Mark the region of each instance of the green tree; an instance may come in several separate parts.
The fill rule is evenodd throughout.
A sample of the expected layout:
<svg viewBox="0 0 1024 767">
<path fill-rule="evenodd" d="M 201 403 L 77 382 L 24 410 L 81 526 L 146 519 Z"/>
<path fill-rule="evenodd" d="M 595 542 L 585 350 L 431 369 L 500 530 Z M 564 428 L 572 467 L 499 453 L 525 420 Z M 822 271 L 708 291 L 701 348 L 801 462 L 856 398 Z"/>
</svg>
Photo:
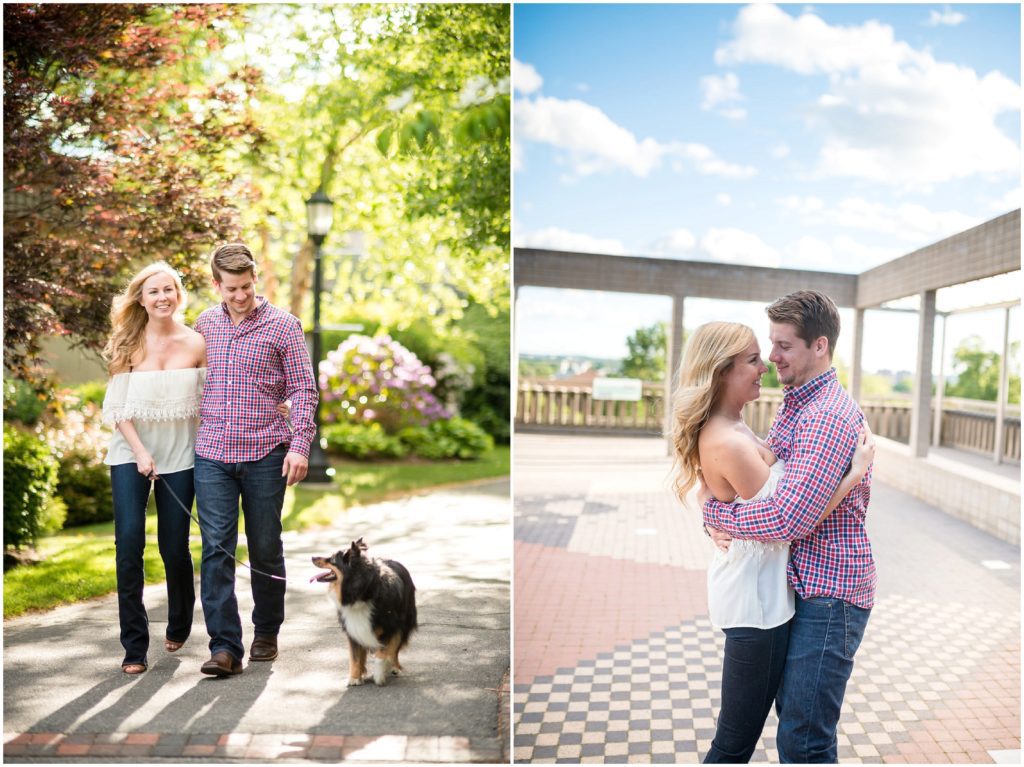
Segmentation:
<svg viewBox="0 0 1024 767">
<path fill-rule="evenodd" d="M 664 379 L 666 367 L 667 343 L 667 323 L 659 322 L 650 326 L 638 328 L 626 340 L 628 352 L 620 367 L 621 375 L 646 381 L 660 381 Z"/>
<path fill-rule="evenodd" d="M 775 364 L 766 362 L 768 369 L 766 373 L 762 375 L 761 382 L 762 388 L 782 388 L 782 385 L 778 378 Z"/>
<path fill-rule="evenodd" d="M 258 60 L 264 67 L 264 87 L 252 105 L 253 118 L 268 131 L 265 150 L 242 158 L 238 171 L 247 175 L 256 198 L 243 214 L 243 232 L 268 254 L 261 268 L 265 278 L 291 293 L 279 302 L 301 317 L 309 306 L 312 254 L 305 232 L 303 201 L 319 186 L 335 201 L 335 223 L 325 245 L 326 265 L 335 278 L 334 301 L 325 302 L 325 321 L 336 322 L 335 313 L 354 312 L 388 325 L 424 318 L 440 329 L 474 303 L 485 306 L 493 317 L 508 306 L 509 134 L 509 10 L 507 5 L 245 5 L 244 18 L 230 29 L 222 57 L 227 67 Z M 365 234 L 362 258 L 340 256 L 347 230 Z"/>
<path fill-rule="evenodd" d="M 972 335 L 963 340 L 954 351 L 953 372 L 957 377 L 955 382 L 946 386 L 945 394 L 949 396 L 990 401 L 997 400 L 999 390 L 1000 356 L 997 352 L 984 350 L 981 337 Z M 1019 403 L 1021 382 L 1019 373 L 1011 373 L 1008 382 L 1008 402 Z M 1019 342 L 1013 342 L 1010 349 L 1010 357 L 1011 371 L 1015 367 L 1013 363 L 1019 352 Z"/>
</svg>

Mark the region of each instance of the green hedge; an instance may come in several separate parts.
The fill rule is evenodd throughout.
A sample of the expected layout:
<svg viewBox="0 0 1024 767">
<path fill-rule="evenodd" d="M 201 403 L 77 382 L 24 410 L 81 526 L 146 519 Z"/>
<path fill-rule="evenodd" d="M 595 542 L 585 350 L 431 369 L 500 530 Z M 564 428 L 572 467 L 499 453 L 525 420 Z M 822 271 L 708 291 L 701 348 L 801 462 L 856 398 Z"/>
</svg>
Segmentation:
<svg viewBox="0 0 1024 767">
<path fill-rule="evenodd" d="M 340 423 L 321 427 L 321 436 L 326 442 L 326 449 L 331 452 L 362 460 L 380 458 L 394 458 L 403 457 L 407 452 L 407 448 L 398 438 L 387 434 L 378 422 L 368 424 Z"/>
<path fill-rule="evenodd" d="M 47 397 L 22 380 L 13 378 L 4 378 L 3 385 L 3 412 L 5 421 L 15 421 L 31 426 L 37 423 L 46 406 Z"/>
<path fill-rule="evenodd" d="M 358 424 L 348 423 L 334 424 L 322 427 L 321 435 L 329 452 L 361 460 L 389 458 L 399 458 L 411 453 L 429 460 L 459 459 L 468 460 L 477 458 L 493 449 L 494 439 L 475 424 L 460 417 L 435 422 L 425 427 L 407 427 L 394 436 L 388 435 L 378 423 Z"/>
<path fill-rule="evenodd" d="M 4 472 L 3 503 L 4 545 L 18 548 L 34 543 L 40 534 L 52 528 L 54 523 L 53 517 L 60 514 L 60 504 L 52 503 L 57 481 L 58 465 L 48 446 L 34 434 L 4 423 Z"/>
<path fill-rule="evenodd" d="M 59 459 L 59 468 L 57 492 L 67 506 L 66 528 L 109 521 L 114 518 L 109 466 L 97 462 L 90 451 L 70 450 Z"/>
<path fill-rule="evenodd" d="M 465 460 L 474 459 L 493 449 L 494 439 L 473 422 L 460 418 L 452 418 L 447 420 L 437 421 L 426 427 L 415 427 L 403 429 L 398 436 L 410 449 L 416 455 L 431 460 L 439 460 L 455 458 Z"/>
</svg>

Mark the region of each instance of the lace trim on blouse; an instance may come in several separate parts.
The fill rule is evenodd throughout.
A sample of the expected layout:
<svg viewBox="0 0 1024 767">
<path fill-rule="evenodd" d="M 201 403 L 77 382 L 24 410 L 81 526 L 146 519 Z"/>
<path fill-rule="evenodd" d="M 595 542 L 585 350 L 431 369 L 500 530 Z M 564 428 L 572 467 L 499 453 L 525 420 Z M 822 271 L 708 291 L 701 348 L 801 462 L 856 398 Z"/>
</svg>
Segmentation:
<svg viewBox="0 0 1024 767">
<path fill-rule="evenodd" d="M 124 373 L 113 376 L 109 382 L 102 413 L 102 422 L 113 427 L 120 422 L 131 420 L 158 421 L 164 422 L 199 417 L 202 391 L 201 384 L 205 376 L 205 368 L 190 368 L 182 370 L 162 371 L 142 371 L 142 376 L 157 374 L 172 374 L 164 376 L 155 375 L 153 379 L 139 378 L 140 373 Z M 186 371 L 194 375 L 175 375 Z M 161 385 L 153 386 L 158 381 Z"/>
</svg>

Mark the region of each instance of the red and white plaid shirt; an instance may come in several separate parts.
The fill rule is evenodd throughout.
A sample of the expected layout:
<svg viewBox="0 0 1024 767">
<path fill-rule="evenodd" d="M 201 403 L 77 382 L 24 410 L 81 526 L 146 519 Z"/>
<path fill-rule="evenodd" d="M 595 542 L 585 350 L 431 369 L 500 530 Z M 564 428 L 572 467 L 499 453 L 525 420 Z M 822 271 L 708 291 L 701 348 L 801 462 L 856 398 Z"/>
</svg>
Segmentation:
<svg viewBox="0 0 1024 767">
<path fill-rule="evenodd" d="M 207 352 L 207 372 L 201 405 L 201 417 L 196 444 L 196 454 L 205 458 L 230 463 L 260 460 L 281 443 L 289 443 L 289 451 L 307 456 L 315 431 L 313 420 L 318 395 L 300 322 L 296 317 L 271 305 L 262 296 L 257 296 L 255 309 L 235 326 L 224 303 L 203 311 L 194 328 L 205 337 Z M 291 428 L 275 408 L 286 399 L 291 399 Z"/>
<path fill-rule="evenodd" d="M 773 496 L 751 504 L 733 505 L 710 499 L 704 506 L 704 523 L 740 538 L 793 541 L 787 575 L 800 598 L 820 596 L 838 598 L 866 609 L 873 605 L 877 575 L 870 544 L 864 525 L 870 496 L 871 469 L 860 483 L 853 488 L 824 522 L 816 524 L 851 462 L 864 416 L 860 408 L 839 384 L 834 367 L 798 388 L 786 387 L 783 403 L 768 434 L 767 445 L 787 465 Z"/>
</svg>

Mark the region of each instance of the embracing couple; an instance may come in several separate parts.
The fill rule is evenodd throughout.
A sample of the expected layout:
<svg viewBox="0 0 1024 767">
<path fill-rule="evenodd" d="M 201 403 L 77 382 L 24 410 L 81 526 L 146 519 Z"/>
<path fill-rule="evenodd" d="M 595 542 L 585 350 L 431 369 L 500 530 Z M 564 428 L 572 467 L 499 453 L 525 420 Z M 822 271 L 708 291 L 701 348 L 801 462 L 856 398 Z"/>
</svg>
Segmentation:
<svg viewBox="0 0 1024 767">
<path fill-rule="evenodd" d="M 121 668 L 126 674 L 142 674 L 148 667 L 149 625 L 143 601 L 146 510 L 152 484 L 157 508 L 158 547 L 167 573 L 168 619 L 164 644 L 167 652 L 177 652 L 190 636 L 195 600 L 193 565 L 189 547 L 190 511 L 196 499 L 202 537 L 201 598 L 212 657 L 201 666 L 201 672 L 219 677 L 241 673 L 244 650 L 235 587 L 235 559 L 240 498 L 251 567 L 274 576 L 252 575 L 254 637 L 249 659 L 269 662 L 277 657 L 277 636 L 284 618 L 285 574 L 281 520 L 285 488 L 305 478 L 318 393 L 299 320 L 256 295 L 256 266 L 249 249 L 240 243 L 219 246 L 210 261 L 214 286 L 223 302 L 201 314 L 193 331 L 179 320 L 187 297 L 177 272 L 161 261 L 142 269 L 112 304 L 112 333 L 103 353 L 111 375 L 103 405 L 103 420 L 114 427 L 106 461 L 110 465 L 115 522 L 117 586 L 121 640 L 125 653 Z"/>
<path fill-rule="evenodd" d="M 860 408 L 839 383 L 831 362 L 840 326 L 837 308 L 829 297 L 816 291 L 798 291 L 769 305 L 771 359 L 785 388 L 783 402 L 763 443 L 743 422 L 741 409 L 760 395 L 760 377 L 767 371 L 753 330 L 738 323 L 717 322 L 700 326 L 689 341 L 680 370 L 673 411 L 673 442 L 677 470 L 675 488 L 681 500 L 697 485 L 706 530 L 717 547 L 707 575 L 710 620 L 726 634 L 721 706 L 715 736 L 704 763 L 745 763 L 750 760 L 773 702 L 780 720 L 775 743 L 782 763 L 837 762 L 837 728 L 845 691 L 874 600 L 876 571 L 865 527 L 874 444 Z"/>
</svg>

